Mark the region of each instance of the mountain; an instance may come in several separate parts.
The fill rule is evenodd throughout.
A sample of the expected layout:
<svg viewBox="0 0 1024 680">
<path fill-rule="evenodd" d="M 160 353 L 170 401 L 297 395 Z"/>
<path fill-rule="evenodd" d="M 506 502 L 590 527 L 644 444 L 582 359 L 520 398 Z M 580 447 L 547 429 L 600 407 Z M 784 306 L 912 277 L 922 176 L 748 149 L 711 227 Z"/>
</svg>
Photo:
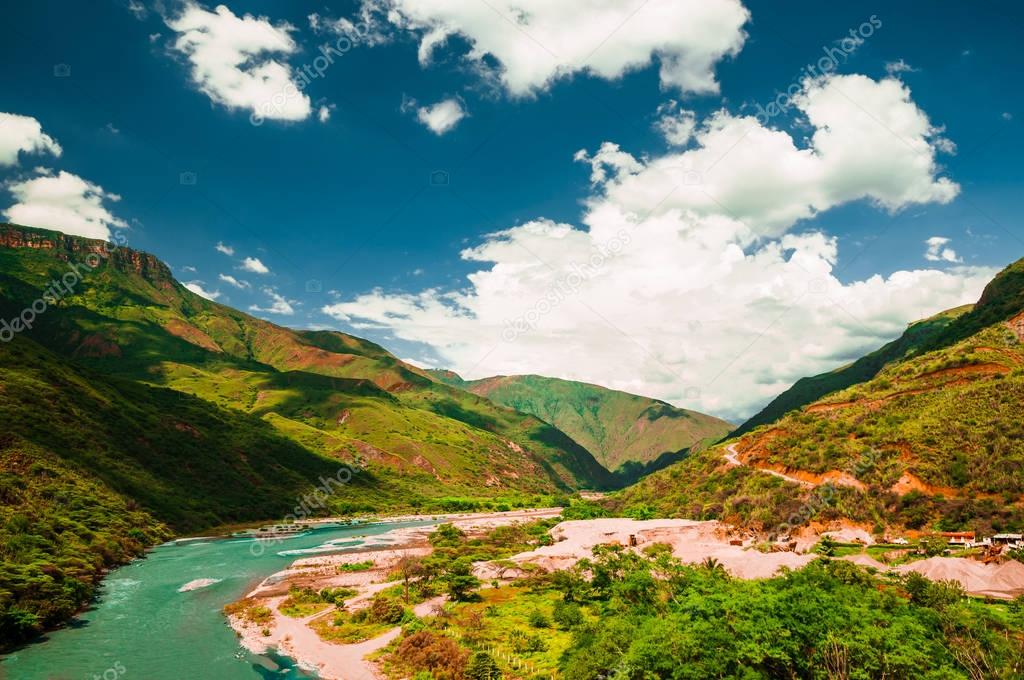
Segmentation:
<svg viewBox="0 0 1024 680">
<path fill-rule="evenodd" d="M 1001 272 L 986 288 L 979 302 L 970 309 L 950 312 L 921 337 L 921 325 L 912 326 L 904 337 L 890 345 L 892 357 L 874 376 L 817 399 L 771 423 L 755 427 L 740 436 L 642 480 L 615 500 L 620 509 L 653 510 L 685 517 L 716 517 L 769 529 L 816 520 L 847 518 L 876 528 L 1024 530 L 1024 386 L 1024 263 L 1022 259 Z"/>
<path fill-rule="evenodd" d="M 613 479 L 590 453 L 552 425 L 440 382 L 371 342 L 341 333 L 290 330 L 199 297 L 176 281 L 167 266 L 150 254 L 56 232 L 2 224 L 0 232 L 0 486 L 0 640 L 15 641 L 62 620 L 86 602 L 102 572 L 174 533 L 200 531 L 215 526 L 285 517 L 342 470 L 353 470 L 350 482 L 331 485 L 324 503 L 303 509 L 312 513 L 347 513 L 420 508 L 429 511 L 487 504 L 542 502 L 541 496 L 587 488 L 608 488 Z"/>
<path fill-rule="evenodd" d="M 510 408 L 536 416 L 564 432 L 588 450 L 607 469 L 634 479 L 678 460 L 691 448 L 703 442 L 716 441 L 728 434 L 732 426 L 726 421 L 697 412 L 674 407 L 665 402 L 585 383 L 532 375 L 500 376 L 467 382 L 451 371 L 433 371 L 433 375 L 443 381 Z"/>
<path fill-rule="evenodd" d="M 800 379 L 791 387 L 777 397 L 758 413 L 742 424 L 733 434 L 739 436 L 761 425 L 772 423 L 790 411 L 798 409 L 819 399 L 832 392 L 844 389 L 873 378 L 889 363 L 911 356 L 916 352 L 933 344 L 955 320 L 972 309 L 974 305 L 965 305 L 911 324 L 901 337 L 848 365 L 820 375 Z"/>
</svg>

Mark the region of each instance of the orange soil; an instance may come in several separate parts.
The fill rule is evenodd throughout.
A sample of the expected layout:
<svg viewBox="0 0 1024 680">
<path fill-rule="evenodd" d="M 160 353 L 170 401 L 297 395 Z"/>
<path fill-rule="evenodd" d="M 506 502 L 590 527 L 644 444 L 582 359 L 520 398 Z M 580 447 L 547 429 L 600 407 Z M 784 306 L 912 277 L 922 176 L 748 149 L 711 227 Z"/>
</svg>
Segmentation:
<svg viewBox="0 0 1024 680">
<path fill-rule="evenodd" d="M 932 485 L 925 482 L 909 472 L 905 472 L 895 484 L 891 488 L 892 491 L 902 496 L 913 491 L 918 491 L 930 495 L 942 495 L 948 497 L 958 497 L 960 493 L 956 488 Z"/>
</svg>

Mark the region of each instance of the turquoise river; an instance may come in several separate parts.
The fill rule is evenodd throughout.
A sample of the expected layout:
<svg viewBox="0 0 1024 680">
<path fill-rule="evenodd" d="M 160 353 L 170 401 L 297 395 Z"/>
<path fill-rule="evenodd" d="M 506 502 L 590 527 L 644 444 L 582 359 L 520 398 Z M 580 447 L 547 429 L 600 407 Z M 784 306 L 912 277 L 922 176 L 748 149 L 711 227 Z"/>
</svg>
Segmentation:
<svg viewBox="0 0 1024 680">
<path fill-rule="evenodd" d="M 261 678 L 288 680 L 317 677 L 294 667 L 286 658 L 252 655 L 243 650 L 221 612 L 223 605 L 238 599 L 268 575 L 287 566 L 298 557 L 279 552 L 312 549 L 328 543 L 339 552 L 359 547 L 363 536 L 379 535 L 396 528 L 432 524 L 430 520 L 415 522 L 321 527 L 308 533 L 274 542 L 272 549 L 253 550 L 253 539 L 187 540 L 160 545 L 143 558 L 108 574 L 96 603 L 69 626 L 48 634 L 44 639 L 0 658 L 0 678 L 7 680 L 207 680 L 250 680 Z M 212 585 L 179 593 L 181 586 L 200 579 L 216 580 Z"/>
</svg>

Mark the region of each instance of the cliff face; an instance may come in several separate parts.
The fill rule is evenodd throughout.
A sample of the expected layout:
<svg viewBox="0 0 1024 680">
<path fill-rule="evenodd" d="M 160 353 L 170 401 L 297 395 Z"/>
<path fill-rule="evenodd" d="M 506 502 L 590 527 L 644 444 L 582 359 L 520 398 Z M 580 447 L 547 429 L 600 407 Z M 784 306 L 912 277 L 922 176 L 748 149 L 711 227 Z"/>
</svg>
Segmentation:
<svg viewBox="0 0 1024 680">
<path fill-rule="evenodd" d="M 167 284 L 173 281 L 173 275 L 167 266 L 156 257 L 150 254 L 128 248 L 117 243 L 66 235 L 58 232 L 9 224 L 0 224 L 0 247 L 38 249 L 55 251 L 56 256 L 66 261 L 76 260 L 80 261 L 90 255 L 97 255 L 107 261 L 109 265 L 127 272 L 133 272 L 156 284 Z"/>
</svg>

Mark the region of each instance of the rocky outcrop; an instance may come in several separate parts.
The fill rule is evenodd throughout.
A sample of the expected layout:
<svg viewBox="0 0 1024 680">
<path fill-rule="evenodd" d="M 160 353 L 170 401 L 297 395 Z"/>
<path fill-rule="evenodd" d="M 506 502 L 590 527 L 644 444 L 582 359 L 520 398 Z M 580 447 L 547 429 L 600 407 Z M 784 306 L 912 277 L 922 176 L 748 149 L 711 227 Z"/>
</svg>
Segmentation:
<svg viewBox="0 0 1024 680">
<path fill-rule="evenodd" d="M 133 272 L 158 285 L 168 284 L 173 281 L 173 275 L 167 266 L 153 255 L 135 250 L 116 243 L 110 243 L 100 240 L 68 235 L 53 231 L 26 227 L 10 224 L 0 224 L 0 247 L 41 249 L 56 251 L 58 257 L 67 261 L 80 261 L 90 255 L 97 255 L 110 265 L 127 272 Z"/>
</svg>

